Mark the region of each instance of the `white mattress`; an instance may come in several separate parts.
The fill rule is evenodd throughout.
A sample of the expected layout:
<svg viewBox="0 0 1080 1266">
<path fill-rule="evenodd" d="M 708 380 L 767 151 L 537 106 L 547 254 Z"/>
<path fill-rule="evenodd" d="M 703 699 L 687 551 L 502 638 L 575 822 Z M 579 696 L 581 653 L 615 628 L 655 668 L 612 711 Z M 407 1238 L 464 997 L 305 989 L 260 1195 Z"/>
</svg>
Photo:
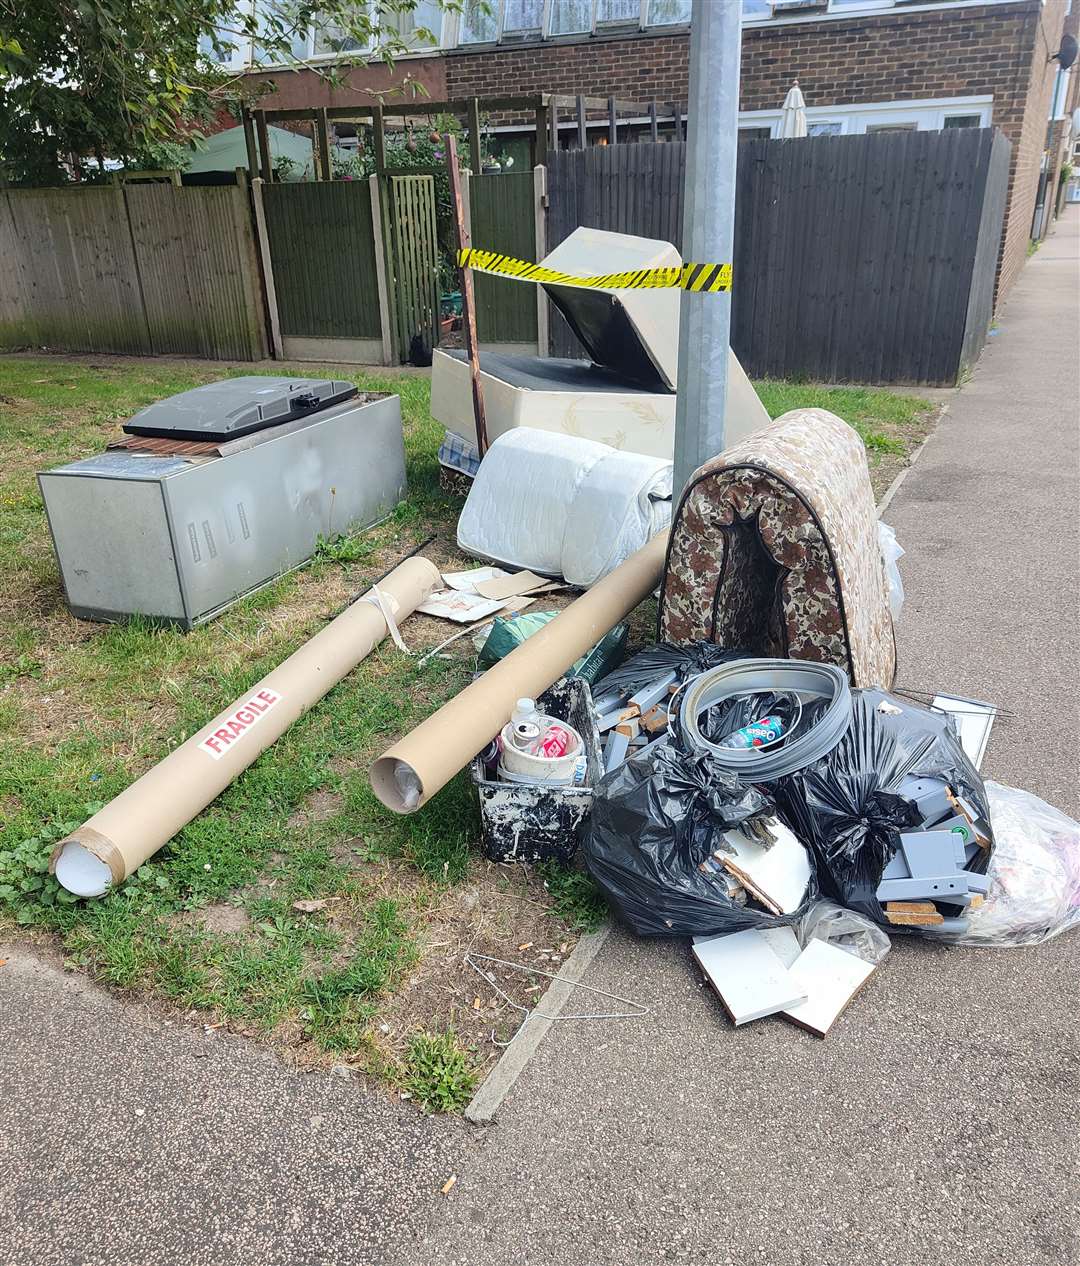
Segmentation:
<svg viewBox="0 0 1080 1266">
<path fill-rule="evenodd" d="M 478 471 L 458 523 L 458 544 L 466 553 L 510 566 L 564 578 L 572 584 L 588 588 L 671 523 L 671 462 L 617 450 L 591 440 L 519 427 L 499 437 L 491 446 Z"/>
</svg>

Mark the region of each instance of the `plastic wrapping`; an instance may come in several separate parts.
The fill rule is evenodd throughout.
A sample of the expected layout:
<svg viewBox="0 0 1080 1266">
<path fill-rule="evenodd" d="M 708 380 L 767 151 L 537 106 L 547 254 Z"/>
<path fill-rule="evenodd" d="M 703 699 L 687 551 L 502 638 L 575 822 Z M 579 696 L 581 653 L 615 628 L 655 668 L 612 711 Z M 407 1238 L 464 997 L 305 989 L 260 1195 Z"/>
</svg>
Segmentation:
<svg viewBox="0 0 1080 1266">
<path fill-rule="evenodd" d="M 887 922 L 876 892 L 883 870 L 898 846 L 900 832 L 922 826 L 915 804 L 896 793 L 900 783 L 908 773 L 944 780 L 971 805 L 985 824 L 991 820 L 982 780 L 963 751 L 950 719 L 880 690 L 853 691 L 851 724 L 846 735 L 829 755 L 782 781 L 776 788 L 778 801 L 799 837 L 814 850 L 819 881 L 826 895 L 879 923 Z"/>
<path fill-rule="evenodd" d="M 558 612 L 526 612 L 509 617 L 497 616 L 478 657 L 477 668 L 484 670 L 492 666 L 557 617 Z M 580 658 L 565 674 L 569 677 L 581 677 L 592 685 L 605 676 L 609 669 L 623 660 L 630 627 L 623 621 L 612 629 L 585 655 Z"/>
<path fill-rule="evenodd" d="M 878 538 L 886 575 L 890 611 L 894 624 L 898 622 L 904 602 L 904 591 L 897 561 L 907 553 L 899 543 L 893 528 L 878 520 Z"/>
<path fill-rule="evenodd" d="M 619 916 L 636 933 L 643 936 L 706 935 L 794 923 L 817 894 L 812 878 L 802 908 L 789 916 L 777 917 L 733 901 L 721 876 L 713 869 L 698 869 L 717 847 L 719 833 L 776 810 L 771 799 L 759 788 L 743 786 L 706 755 L 688 756 L 668 744 L 657 744 L 645 754 L 626 762 L 604 778 L 595 791 L 592 814 L 583 843 L 586 865 Z"/>
<path fill-rule="evenodd" d="M 661 642 L 636 653 L 604 678 L 603 693 L 620 691 L 628 695 L 671 671 L 678 672 L 678 681 L 684 681 L 717 665 L 746 656 L 749 652 L 727 649 L 710 642 L 700 642 L 679 646 Z"/>
<path fill-rule="evenodd" d="M 963 944 L 1004 947 L 1036 944 L 1080 925 L 1080 824 L 1031 793 L 988 781 L 985 785 L 995 843 L 987 874 L 990 884 L 983 907 L 970 911 L 968 932 L 954 939 Z"/>
<path fill-rule="evenodd" d="M 807 912 L 796 929 L 800 945 L 804 949 L 812 939 L 818 939 L 834 945 L 867 962 L 878 965 L 891 950 L 891 941 L 883 930 L 864 916 L 828 901 L 818 901 Z"/>
</svg>

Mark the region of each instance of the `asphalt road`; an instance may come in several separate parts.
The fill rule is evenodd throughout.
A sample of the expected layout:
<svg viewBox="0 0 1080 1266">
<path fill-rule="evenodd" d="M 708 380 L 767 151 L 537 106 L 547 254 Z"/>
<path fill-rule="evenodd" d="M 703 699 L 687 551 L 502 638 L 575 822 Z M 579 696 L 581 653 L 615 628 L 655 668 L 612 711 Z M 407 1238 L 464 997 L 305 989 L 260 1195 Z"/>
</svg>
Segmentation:
<svg viewBox="0 0 1080 1266">
<path fill-rule="evenodd" d="M 351 1079 L 293 1073 L 264 1047 L 161 1021 L 19 951 L 0 968 L 0 1261 L 38 1266 L 433 1266 L 757 1263 L 773 1266 L 1073 1266 L 1080 1261 L 1077 1120 L 1080 1103 L 1080 1047 L 1076 1034 L 1080 933 L 1027 950 L 978 951 L 901 941 L 824 1043 L 773 1018 L 734 1031 L 690 968 L 687 947 L 611 935 L 585 979 L 650 1006 L 645 1021 L 556 1022 L 489 1129 L 426 1118 Z M 902 564 L 908 599 L 900 629 L 901 682 L 991 698 L 1007 710 L 992 738 L 984 770 L 1078 813 L 1077 760 L 1077 255 L 1080 215 L 1074 210 L 1024 270 L 982 361 L 896 497 L 888 516 L 909 554 Z"/>
</svg>

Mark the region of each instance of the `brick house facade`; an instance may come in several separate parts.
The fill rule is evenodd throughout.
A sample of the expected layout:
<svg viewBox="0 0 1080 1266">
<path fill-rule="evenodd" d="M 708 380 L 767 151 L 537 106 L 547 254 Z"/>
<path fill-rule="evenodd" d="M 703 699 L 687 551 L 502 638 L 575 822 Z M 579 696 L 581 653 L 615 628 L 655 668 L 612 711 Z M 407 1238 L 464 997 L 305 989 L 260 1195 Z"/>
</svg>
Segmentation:
<svg viewBox="0 0 1080 1266">
<path fill-rule="evenodd" d="M 776 112 L 794 78 L 798 80 L 811 111 L 833 106 L 840 112 L 886 104 L 894 110 L 906 102 L 946 108 L 950 100 L 984 102 L 976 108 L 1011 140 L 1013 148 L 997 293 L 999 303 L 1007 294 L 1026 258 L 1044 154 L 1052 139 L 1048 118 L 1058 65 L 1050 60 L 1059 47 L 1068 0 L 995 0 L 985 3 L 906 4 L 899 0 L 893 6 L 850 16 L 832 8 L 826 15 L 743 24 L 740 124 L 754 124 L 754 111 Z M 688 94 L 688 29 L 684 28 L 610 31 L 576 37 L 444 48 L 435 54 L 404 59 L 390 77 L 382 65 L 351 69 L 344 88 L 331 90 L 311 72 L 277 77 L 278 89 L 264 104 L 275 106 L 355 104 L 358 94 L 407 74 L 423 82 L 432 101 L 538 93 L 581 94 L 634 101 L 685 102 Z M 896 115 L 880 114 L 886 127 Z"/>
</svg>

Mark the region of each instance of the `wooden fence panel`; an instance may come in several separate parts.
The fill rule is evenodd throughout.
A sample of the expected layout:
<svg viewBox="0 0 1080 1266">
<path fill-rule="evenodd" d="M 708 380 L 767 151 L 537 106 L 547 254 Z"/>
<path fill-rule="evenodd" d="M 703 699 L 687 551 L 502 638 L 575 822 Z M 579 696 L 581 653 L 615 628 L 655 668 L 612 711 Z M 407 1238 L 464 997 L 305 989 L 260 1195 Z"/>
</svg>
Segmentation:
<svg viewBox="0 0 1080 1266">
<path fill-rule="evenodd" d="M 967 311 L 965 335 L 961 355 L 961 373 L 973 365 L 987 336 L 993 316 L 996 270 L 1006 207 L 1011 146 L 1003 134 L 995 131 L 986 172 L 986 186 L 973 266 L 973 279 Z"/>
<path fill-rule="evenodd" d="M 158 184 L 126 185 L 125 195 L 152 347 L 155 354 L 195 355 L 211 359 L 259 360 L 268 354 L 258 270 L 246 190 L 236 186 L 179 188 Z"/>
<path fill-rule="evenodd" d="M 495 250 L 515 258 L 536 262 L 536 247 L 533 171 L 470 176 L 469 193 L 472 241 L 478 248 Z M 535 287 L 475 273 L 474 278 L 478 339 L 483 344 L 498 343 L 535 344 L 537 339 L 537 313 Z"/>
<path fill-rule="evenodd" d="M 392 292 L 399 360 L 430 364 L 430 355 L 438 340 L 438 249 L 434 181 L 430 175 L 386 176 L 387 215 L 389 222 L 389 285 Z"/>
<path fill-rule="evenodd" d="M 739 146 L 736 194 L 732 344 L 748 372 L 759 377 L 803 377 L 826 381 L 951 384 L 979 352 L 989 324 L 1009 158 L 1008 140 L 988 130 L 951 129 L 942 131 L 746 142 Z M 554 246 L 580 225 L 664 239 L 681 248 L 683 144 L 638 145 L 549 153 L 549 243 Z M 552 355 L 580 356 L 582 350 L 560 317 L 552 320 Z"/>
<path fill-rule="evenodd" d="M 16 266 L 4 268 L 5 310 L 19 303 L 23 319 L 6 326 L 4 334 L 7 345 L 35 344 L 67 351 L 147 354 L 152 351 L 141 299 L 136 263 L 120 187 L 78 189 L 7 190 L 4 197 L 16 259 Z"/>
<path fill-rule="evenodd" d="M 298 339 L 374 340 L 382 337 L 370 191 L 366 180 L 270 183 L 263 187 L 266 222 L 282 336 Z"/>
</svg>

